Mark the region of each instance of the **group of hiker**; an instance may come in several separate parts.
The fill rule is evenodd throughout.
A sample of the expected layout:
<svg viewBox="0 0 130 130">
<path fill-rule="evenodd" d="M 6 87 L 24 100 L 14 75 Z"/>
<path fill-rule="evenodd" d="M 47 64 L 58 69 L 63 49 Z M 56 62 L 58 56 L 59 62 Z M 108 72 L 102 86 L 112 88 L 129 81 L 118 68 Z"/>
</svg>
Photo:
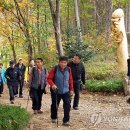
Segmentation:
<svg viewBox="0 0 130 130">
<path fill-rule="evenodd" d="M 64 56 L 59 57 L 59 63 L 52 68 L 51 69 L 49 73 L 43 64 L 44 62 L 42 58 L 38 58 L 34 61 L 35 60 L 31 60 L 28 68 L 29 82 L 29 93 L 30 97 L 32 100 L 32 108 L 34 112 L 34 114 L 40 114 L 44 112 L 41 110 L 42 104 L 42 96 L 48 92 L 46 91 L 48 86 L 50 87 L 51 97 L 51 119 L 52 123 L 56 123 L 57 117 L 57 112 L 61 99 L 63 100 L 63 106 L 64 112 L 63 125 L 68 126 L 69 126 L 70 114 L 71 105 L 73 93 L 74 91 L 74 97 L 73 106 L 72 106 L 74 110 L 78 110 L 79 101 L 80 95 L 80 91 L 85 83 L 85 68 L 82 62 L 81 61 L 81 56 L 77 54 L 76 53 L 73 57 L 72 61 L 68 62 L 68 57 Z M 9 91 L 10 99 L 10 103 L 14 105 L 14 98 L 18 96 L 19 93 L 19 98 L 23 98 L 23 89 L 26 69 L 27 69 L 23 63 L 23 59 L 21 57 L 16 65 L 14 61 L 10 61 L 10 66 L 5 72 L 2 66 L 4 65 L 0 64 L 0 94 L 2 94 L 3 90 L 3 85 L 6 81 L 7 79 L 7 84 Z M 19 87 L 19 91 L 18 93 L 18 89 Z"/>
<path fill-rule="evenodd" d="M 12 104 L 14 104 L 14 97 L 17 97 L 19 93 L 19 97 L 22 98 L 23 98 L 23 93 L 24 79 L 26 67 L 25 66 L 23 63 L 23 59 L 21 58 L 20 58 L 17 64 L 13 61 L 10 61 L 9 66 L 6 71 L 4 70 L 3 65 L 4 64 L 0 63 L 0 97 L 1 97 L 3 93 L 3 89 L 4 83 L 5 85 L 7 81 L 8 90 L 9 88 L 10 102 Z"/>
</svg>

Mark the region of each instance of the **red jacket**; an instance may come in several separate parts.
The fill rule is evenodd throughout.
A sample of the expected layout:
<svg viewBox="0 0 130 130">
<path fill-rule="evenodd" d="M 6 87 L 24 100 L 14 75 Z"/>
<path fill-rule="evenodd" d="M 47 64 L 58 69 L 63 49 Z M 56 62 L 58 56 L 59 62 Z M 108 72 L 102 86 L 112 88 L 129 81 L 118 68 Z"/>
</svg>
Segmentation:
<svg viewBox="0 0 130 130">
<path fill-rule="evenodd" d="M 56 84 L 53 82 L 53 80 L 55 71 L 55 67 L 51 69 L 49 74 L 47 80 L 51 87 L 52 86 Z M 69 66 L 70 71 L 69 80 L 69 85 L 70 89 L 69 87 L 70 91 L 73 91 L 73 81 L 71 69 Z"/>
</svg>

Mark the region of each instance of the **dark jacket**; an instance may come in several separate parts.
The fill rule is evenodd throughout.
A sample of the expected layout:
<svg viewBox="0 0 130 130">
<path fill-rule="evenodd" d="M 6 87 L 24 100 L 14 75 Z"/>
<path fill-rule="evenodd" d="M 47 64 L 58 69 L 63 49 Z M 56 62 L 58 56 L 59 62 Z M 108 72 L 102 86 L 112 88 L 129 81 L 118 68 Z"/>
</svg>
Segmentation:
<svg viewBox="0 0 130 130">
<path fill-rule="evenodd" d="M 21 68 L 19 68 L 19 63 L 18 63 L 14 66 L 17 67 L 19 72 L 20 76 L 19 78 L 23 80 L 24 80 L 25 75 L 26 67 L 23 63 Z"/>
<path fill-rule="evenodd" d="M 6 71 L 5 75 L 7 79 L 7 85 L 16 86 L 18 85 L 19 73 L 18 68 L 17 67 L 13 68 L 9 67 Z"/>
<path fill-rule="evenodd" d="M 128 70 L 127 75 L 128 76 L 130 76 L 130 57 L 127 61 Z"/>
<path fill-rule="evenodd" d="M 81 80 L 84 85 L 85 83 L 85 68 L 82 62 L 78 64 L 73 63 L 73 61 L 72 61 L 68 63 L 68 66 L 71 68 L 72 72 L 73 80 L 74 82 L 80 80 Z"/>
<path fill-rule="evenodd" d="M 31 86 L 29 87 L 36 89 L 38 89 L 39 85 L 39 73 L 37 67 L 33 67 L 32 72 L 30 76 L 31 76 L 30 79 L 31 80 L 30 83 Z M 41 78 L 42 76 L 41 83 L 41 89 L 44 90 L 47 84 L 47 69 L 43 68 L 42 67 Z"/>
</svg>

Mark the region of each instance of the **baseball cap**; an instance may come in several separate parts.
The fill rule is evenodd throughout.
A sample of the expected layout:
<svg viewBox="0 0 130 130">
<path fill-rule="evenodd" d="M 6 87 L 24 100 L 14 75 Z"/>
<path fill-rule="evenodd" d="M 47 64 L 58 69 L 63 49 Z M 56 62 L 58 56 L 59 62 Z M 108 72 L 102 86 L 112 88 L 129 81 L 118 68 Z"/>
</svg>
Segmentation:
<svg viewBox="0 0 130 130">
<path fill-rule="evenodd" d="M 12 65 L 16 63 L 14 61 L 10 61 L 10 65 Z"/>
</svg>

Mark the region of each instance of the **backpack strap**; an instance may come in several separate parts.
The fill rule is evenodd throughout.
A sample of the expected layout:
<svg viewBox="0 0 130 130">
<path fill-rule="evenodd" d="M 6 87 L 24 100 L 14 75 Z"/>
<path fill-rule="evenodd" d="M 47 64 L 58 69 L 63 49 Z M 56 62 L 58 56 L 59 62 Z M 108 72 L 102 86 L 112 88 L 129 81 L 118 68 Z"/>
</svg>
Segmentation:
<svg viewBox="0 0 130 130">
<path fill-rule="evenodd" d="M 54 76 L 55 76 L 57 69 L 58 66 L 56 65 L 54 68 Z"/>
<path fill-rule="evenodd" d="M 35 76 L 34 73 L 36 69 L 36 67 L 33 67 L 32 70 L 32 76 Z"/>
<path fill-rule="evenodd" d="M 45 68 L 44 67 L 45 75 L 47 74 L 47 69 Z"/>
<path fill-rule="evenodd" d="M 58 65 L 54 66 L 54 72 L 53 83 L 55 80 L 55 76 L 57 69 L 58 66 L 56 66 Z"/>
</svg>

